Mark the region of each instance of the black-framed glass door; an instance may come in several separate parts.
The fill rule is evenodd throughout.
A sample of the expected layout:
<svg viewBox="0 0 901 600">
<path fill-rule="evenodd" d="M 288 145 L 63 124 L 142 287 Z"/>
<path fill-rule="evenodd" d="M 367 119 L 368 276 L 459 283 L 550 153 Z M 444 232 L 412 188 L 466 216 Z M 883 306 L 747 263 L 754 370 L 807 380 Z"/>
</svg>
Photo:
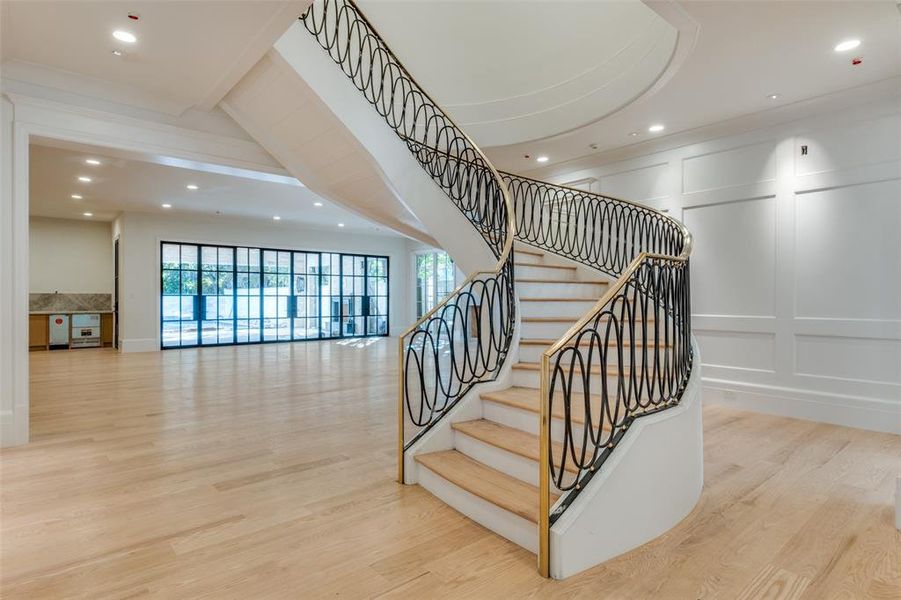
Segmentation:
<svg viewBox="0 0 901 600">
<path fill-rule="evenodd" d="M 161 348 L 167 348 L 388 335 L 388 257 L 381 256 L 168 242 L 161 242 Z"/>
</svg>

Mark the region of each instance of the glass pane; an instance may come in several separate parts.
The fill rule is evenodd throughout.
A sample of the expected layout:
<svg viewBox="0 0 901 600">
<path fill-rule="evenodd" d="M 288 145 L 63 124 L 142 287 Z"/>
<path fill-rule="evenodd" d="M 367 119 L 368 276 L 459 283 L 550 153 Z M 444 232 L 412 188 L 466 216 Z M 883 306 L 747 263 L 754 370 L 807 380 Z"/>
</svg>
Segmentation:
<svg viewBox="0 0 901 600">
<path fill-rule="evenodd" d="M 278 298 L 273 296 L 264 297 L 263 312 L 263 316 L 268 319 L 278 317 L 278 304 L 277 302 Z"/>
<path fill-rule="evenodd" d="M 202 269 L 210 269 L 215 270 L 217 267 L 217 248 L 205 246 L 201 248 L 202 265 Z"/>
<path fill-rule="evenodd" d="M 233 250 L 230 248 L 219 248 L 218 255 L 218 259 L 219 269 L 221 270 L 232 271 L 234 259 L 233 254 Z"/>
<path fill-rule="evenodd" d="M 201 344 L 218 344 L 218 321 L 202 321 L 201 338 Z"/>
<path fill-rule="evenodd" d="M 228 272 L 219 272 L 218 277 L 218 293 L 221 295 L 231 295 L 233 292 L 234 277 L 232 273 Z"/>
<path fill-rule="evenodd" d="M 234 316 L 233 312 L 234 300 L 231 296 L 220 296 L 218 299 L 218 315 L 220 319 L 230 319 Z"/>
<path fill-rule="evenodd" d="M 229 344 L 234 342 L 234 327 L 232 321 L 219 321 L 218 328 L 218 342 L 221 344 Z"/>
<path fill-rule="evenodd" d="M 215 295 L 217 292 L 217 272 L 203 271 L 201 273 L 201 292 L 205 295 Z"/>
<path fill-rule="evenodd" d="M 197 321 L 182 321 L 181 326 L 181 345 L 197 345 Z"/>
<path fill-rule="evenodd" d="M 176 244 L 163 244 L 162 249 L 162 267 L 165 269 L 175 269 L 179 268 L 180 262 L 180 252 L 179 250 L 180 246 Z"/>
<path fill-rule="evenodd" d="M 217 302 L 215 297 L 204 297 L 202 301 L 202 305 L 204 310 L 203 319 L 209 320 L 218 318 L 218 309 Z"/>
<path fill-rule="evenodd" d="M 181 281 L 182 285 L 181 292 L 182 295 L 195 295 L 197 292 L 197 271 L 181 271 Z"/>
<path fill-rule="evenodd" d="M 248 248 L 236 248 L 237 270 L 240 271 L 244 271 L 248 270 Z"/>
<path fill-rule="evenodd" d="M 290 262 L 291 254 L 288 252 L 278 252 L 278 271 L 281 273 L 290 273 Z"/>
<path fill-rule="evenodd" d="M 162 333 L 162 345 L 165 347 L 171 347 L 180 345 L 180 323 L 176 321 L 177 322 L 168 322 L 163 324 Z"/>
<path fill-rule="evenodd" d="M 164 270 L 162 273 L 162 293 L 165 295 L 178 295 L 180 291 L 180 274 L 178 270 Z"/>
<path fill-rule="evenodd" d="M 195 300 L 194 296 L 181 296 L 181 313 L 180 318 L 184 320 L 192 320 L 194 317 L 194 308 Z"/>
<path fill-rule="evenodd" d="M 249 317 L 248 298 L 244 297 L 237 297 L 237 314 L 236 316 L 240 319 L 247 318 Z"/>
<path fill-rule="evenodd" d="M 197 247 L 192 245 L 181 245 L 181 269 L 188 269 L 192 270 L 197 269 Z"/>
<path fill-rule="evenodd" d="M 277 252 L 269 250 L 265 250 L 267 251 L 263 251 L 263 273 L 276 272 L 277 270 Z"/>
<path fill-rule="evenodd" d="M 162 300 L 162 317 L 164 321 L 177 320 L 180 318 L 180 298 L 176 296 L 164 296 Z"/>
</svg>

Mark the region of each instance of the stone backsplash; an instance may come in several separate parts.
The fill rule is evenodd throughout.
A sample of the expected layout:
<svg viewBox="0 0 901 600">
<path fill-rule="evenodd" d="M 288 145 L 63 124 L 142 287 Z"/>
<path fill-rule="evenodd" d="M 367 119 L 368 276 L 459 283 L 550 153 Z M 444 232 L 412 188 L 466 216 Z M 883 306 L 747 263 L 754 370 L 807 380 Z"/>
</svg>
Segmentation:
<svg viewBox="0 0 901 600">
<path fill-rule="evenodd" d="M 104 312 L 111 311 L 112 303 L 112 295 L 108 293 L 30 293 L 29 298 L 29 311 L 34 312 L 69 312 L 92 311 Z"/>
</svg>

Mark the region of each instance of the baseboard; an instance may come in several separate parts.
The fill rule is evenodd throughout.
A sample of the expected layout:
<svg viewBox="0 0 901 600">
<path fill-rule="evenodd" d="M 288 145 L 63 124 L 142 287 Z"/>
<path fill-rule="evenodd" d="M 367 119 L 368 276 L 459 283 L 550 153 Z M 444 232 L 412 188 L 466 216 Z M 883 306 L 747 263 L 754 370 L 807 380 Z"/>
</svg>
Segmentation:
<svg viewBox="0 0 901 600">
<path fill-rule="evenodd" d="M 158 340 L 155 338 L 139 338 L 137 339 L 124 339 L 121 343 L 121 351 L 126 353 L 131 352 L 144 352 L 157 351 L 160 349 Z"/>
<path fill-rule="evenodd" d="M 867 398 L 830 394 L 798 389 L 702 378 L 702 396 L 705 404 L 721 404 L 740 409 L 875 431 L 901 434 L 901 401 L 897 402 Z"/>
</svg>

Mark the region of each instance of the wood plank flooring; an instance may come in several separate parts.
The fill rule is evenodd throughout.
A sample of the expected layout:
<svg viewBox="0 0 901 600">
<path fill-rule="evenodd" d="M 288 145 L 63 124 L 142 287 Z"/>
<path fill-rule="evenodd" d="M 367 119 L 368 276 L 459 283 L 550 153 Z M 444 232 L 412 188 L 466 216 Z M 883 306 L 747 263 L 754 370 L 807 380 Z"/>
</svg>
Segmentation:
<svg viewBox="0 0 901 600">
<path fill-rule="evenodd" d="M 654 599 L 741 598 L 901 598 L 901 535 L 893 527 L 893 490 L 901 459 L 901 437 L 712 407 L 704 408 L 706 484 L 699 506 L 675 529 L 639 549 L 561 583 L 538 577 L 534 555 L 474 524 L 418 487 L 394 483 L 396 340 L 372 340 L 214 348 L 122 355 L 106 349 L 32 353 L 32 444 L 0 452 L 2 495 L 0 531 L 0 595 L 5 600 L 24 598 L 577 598 Z"/>
</svg>

